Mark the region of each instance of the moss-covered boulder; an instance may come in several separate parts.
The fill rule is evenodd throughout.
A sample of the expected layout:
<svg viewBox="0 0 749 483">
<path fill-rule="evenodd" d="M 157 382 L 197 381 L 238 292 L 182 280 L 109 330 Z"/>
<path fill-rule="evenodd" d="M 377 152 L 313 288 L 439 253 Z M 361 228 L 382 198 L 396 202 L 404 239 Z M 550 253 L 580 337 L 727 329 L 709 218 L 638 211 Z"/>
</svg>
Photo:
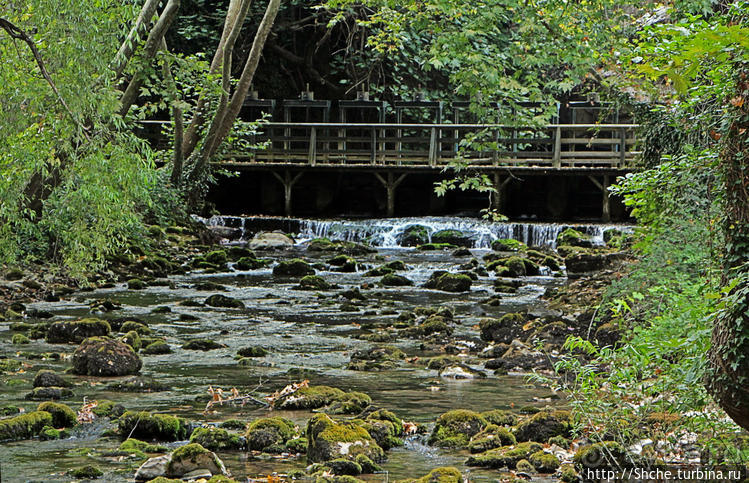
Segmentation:
<svg viewBox="0 0 749 483">
<path fill-rule="evenodd" d="M 68 399 L 73 397 L 73 393 L 69 388 L 61 387 L 37 387 L 32 389 L 32 391 L 25 395 L 25 399 L 35 401 Z"/>
<path fill-rule="evenodd" d="M 214 475 L 219 475 L 230 476 L 223 463 L 216 454 L 196 443 L 191 443 L 176 449 L 172 454 L 170 460 L 166 466 L 166 476 L 173 477 L 180 477 L 199 469 L 205 469 L 209 471 Z"/>
<path fill-rule="evenodd" d="M 499 318 L 486 318 L 481 320 L 479 324 L 481 339 L 488 342 L 509 343 L 523 332 L 522 328 L 525 321 L 525 315 L 518 313 L 508 313 Z"/>
<path fill-rule="evenodd" d="M 157 340 L 150 343 L 140 351 L 143 355 L 154 355 L 169 354 L 173 352 L 170 347 L 164 340 Z"/>
<path fill-rule="evenodd" d="M 322 277 L 317 275 L 306 275 L 301 279 L 297 288 L 301 290 L 328 290 L 334 287 L 329 283 Z"/>
<path fill-rule="evenodd" d="M 414 247 L 425 244 L 429 242 L 429 232 L 428 228 L 422 225 L 408 225 L 398 238 L 399 245 L 405 247 Z"/>
<path fill-rule="evenodd" d="M 428 439 L 429 444 L 440 447 L 455 448 L 463 448 L 467 447 L 471 438 L 480 432 L 486 427 L 488 423 L 480 414 L 473 411 L 462 409 L 449 411 L 441 415 L 437 420 L 434 428 Z"/>
<path fill-rule="evenodd" d="M 244 303 L 239 300 L 220 294 L 214 294 L 208 297 L 207 297 L 204 303 L 209 306 L 213 307 L 226 308 L 240 308 L 240 309 L 245 307 Z"/>
<path fill-rule="evenodd" d="M 513 426 L 517 424 L 517 416 L 509 411 L 499 410 L 491 410 L 480 413 L 490 424 L 501 426 Z"/>
<path fill-rule="evenodd" d="M 146 411 L 134 412 L 136 411 L 126 411 L 117 421 L 119 434 L 124 438 L 131 437 L 143 440 L 174 441 L 185 440 L 189 435 L 189 425 L 187 421 L 181 418 L 165 414 L 150 413 Z"/>
<path fill-rule="evenodd" d="M 428 281 L 424 285 L 424 287 L 443 291 L 456 293 L 469 291 L 472 283 L 472 280 L 470 276 L 463 274 L 456 274 L 440 270 L 432 273 Z"/>
<path fill-rule="evenodd" d="M 325 412 L 332 415 L 341 414 L 359 414 L 369 406 L 372 401 L 370 396 L 361 392 L 352 391 L 344 394 L 338 398 L 325 408 Z"/>
<path fill-rule="evenodd" d="M 120 376 L 138 373 L 143 365 L 140 358 L 131 347 L 123 342 L 103 337 L 92 337 L 84 340 L 74 352 L 72 358 L 72 370 L 74 374 L 94 376 Z"/>
<path fill-rule="evenodd" d="M 353 421 L 335 421 L 325 414 L 318 414 L 308 421 L 306 433 L 308 440 L 307 457 L 310 462 L 324 462 L 339 458 L 355 459 L 359 454 L 363 454 L 373 461 L 378 462 L 384 458 L 384 452 L 364 427 Z"/>
<path fill-rule="evenodd" d="M 516 439 L 509 429 L 493 424 L 488 424 L 483 430 L 472 437 L 467 447 L 471 453 L 482 453 L 489 450 L 497 448 L 516 444 Z"/>
<path fill-rule="evenodd" d="M 448 230 L 440 230 L 433 233 L 431 237 L 431 242 L 438 244 L 450 244 L 456 246 L 469 248 L 473 246 L 473 241 L 472 237 L 458 230 L 446 229 Z"/>
<path fill-rule="evenodd" d="M 118 392 L 145 393 L 166 391 L 172 388 L 167 384 L 162 383 L 150 377 L 135 376 L 130 378 L 113 383 L 107 386 L 107 389 Z"/>
<path fill-rule="evenodd" d="M 128 331 L 124 336 L 120 338 L 120 340 L 131 347 L 136 353 L 140 350 L 142 345 L 142 341 L 139 334 L 135 331 Z"/>
<path fill-rule="evenodd" d="M 403 276 L 394 273 L 390 273 L 383 276 L 381 280 L 382 285 L 387 286 L 411 286 L 415 283 L 409 279 Z"/>
<path fill-rule="evenodd" d="M 576 467 L 580 469 L 613 468 L 632 467 L 632 463 L 627 456 L 626 451 L 620 443 L 613 441 L 605 441 L 583 446 L 576 451 L 573 460 Z"/>
<path fill-rule="evenodd" d="M 183 344 L 182 348 L 188 350 L 195 350 L 206 351 L 213 350 L 226 347 L 225 345 L 214 341 L 210 339 L 193 339 Z"/>
<path fill-rule="evenodd" d="M 396 483 L 462 483 L 464 480 L 459 470 L 454 467 L 440 467 L 432 470 L 426 475 L 422 477 L 414 479 L 396 480 Z"/>
<path fill-rule="evenodd" d="M 0 420 L 0 441 L 7 441 L 29 439 L 35 437 L 46 426 L 52 426 L 53 422 L 53 418 L 51 414 L 45 411 L 35 411 L 26 413 L 10 418 Z"/>
<path fill-rule="evenodd" d="M 307 275 L 315 275 L 315 270 L 311 265 L 302 259 L 296 258 L 295 259 L 280 261 L 273 269 L 273 275 L 281 277 L 298 277 L 300 278 Z"/>
<path fill-rule="evenodd" d="M 279 417 L 272 417 L 258 419 L 254 421 L 249 425 L 245 434 L 248 449 L 268 453 L 281 453 L 286 451 L 286 443 L 290 441 L 298 436 L 294 423 L 285 418 Z"/>
<path fill-rule="evenodd" d="M 234 268 L 238 270 L 253 270 L 261 268 L 268 265 L 269 261 L 264 259 L 259 259 L 252 257 L 246 256 L 242 257 L 235 263 Z"/>
<path fill-rule="evenodd" d="M 38 371 L 33 380 L 32 385 L 34 387 L 70 387 L 71 383 L 69 382 L 60 375 L 51 370 L 43 369 Z"/>
<path fill-rule="evenodd" d="M 211 426 L 197 428 L 193 431 L 190 437 L 190 442 L 199 444 L 205 448 L 212 451 L 231 450 L 239 449 L 242 445 L 239 435 L 230 432 L 225 429 Z"/>
<path fill-rule="evenodd" d="M 383 345 L 360 349 L 353 351 L 350 356 L 350 361 L 347 367 L 349 370 L 364 371 L 375 371 L 391 369 L 397 367 L 398 363 L 405 358 L 405 354 L 399 349 L 393 346 Z"/>
<path fill-rule="evenodd" d="M 251 346 L 242 348 L 237 351 L 237 355 L 241 357 L 249 357 L 253 358 L 258 357 L 263 357 L 268 354 L 268 350 L 262 347 L 258 346 Z"/>
<path fill-rule="evenodd" d="M 15 334 L 12 336 L 11 343 L 14 345 L 25 345 L 30 343 L 31 342 L 29 338 L 22 334 Z"/>
<path fill-rule="evenodd" d="M 527 459 L 533 454 L 544 449 L 541 444 L 533 442 L 524 442 L 516 445 L 493 449 L 480 454 L 473 455 L 464 463 L 468 466 L 473 466 L 490 468 L 494 469 L 505 468 L 514 469 L 520 460 Z"/>
<path fill-rule="evenodd" d="M 151 444 L 134 438 L 128 438 L 120 444 L 118 451 L 135 457 L 139 459 L 145 459 L 147 454 L 152 454 L 165 453 L 169 450 L 164 446 Z"/>
<path fill-rule="evenodd" d="M 86 338 L 98 336 L 105 336 L 109 334 L 111 330 L 109 323 L 103 320 L 92 318 L 87 318 L 74 321 L 60 321 L 52 323 L 47 332 L 46 341 L 50 343 L 80 343 Z"/>
<path fill-rule="evenodd" d="M 63 428 L 75 426 L 77 423 L 77 415 L 71 408 L 64 404 L 52 402 L 43 402 L 37 407 L 37 411 L 45 411 L 52 415 L 52 425 L 56 428 Z"/>
<path fill-rule="evenodd" d="M 573 228 L 566 228 L 557 235 L 556 242 L 557 246 L 573 246 L 587 248 L 592 247 L 591 237 Z"/>
<path fill-rule="evenodd" d="M 509 252 L 514 252 L 523 251 L 527 249 L 527 245 L 524 243 L 514 239 L 496 239 L 491 244 L 491 248 L 496 251 Z"/>
<path fill-rule="evenodd" d="M 279 409 L 294 410 L 305 409 L 303 410 L 318 409 L 327 406 L 346 393 L 340 389 L 327 386 L 321 385 L 315 386 L 303 387 L 294 392 L 283 397 L 276 401 L 274 406 Z"/>
<path fill-rule="evenodd" d="M 366 417 L 362 426 L 367 430 L 381 448 L 386 450 L 405 444 L 401 438 L 404 434 L 404 428 L 403 421 L 392 412 L 384 409 L 377 409 L 369 413 Z"/>
<path fill-rule="evenodd" d="M 128 289 L 133 290 L 142 290 L 146 288 L 147 287 L 147 283 L 142 280 L 138 278 L 133 278 L 128 280 L 127 280 L 126 284 Z"/>
<path fill-rule="evenodd" d="M 419 245 L 416 249 L 423 251 L 438 251 L 451 250 L 459 247 L 449 243 L 426 243 L 428 244 Z"/>
<path fill-rule="evenodd" d="M 571 415 L 569 411 L 561 410 L 549 410 L 545 411 L 541 411 L 520 422 L 515 430 L 515 436 L 519 442 L 532 441 L 546 443 L 551 437 L 558 436 L 567 436 L 570 434 L 572 427 Z"/>
<path fill-rule="evenodd" d="M 150 335 L 152 331 L 145 323 L 137 321 L 126 321 L 122 323 L 119 329 L 120 332 L 125 333 L 133 331 L 140 335 L 145 336 Z"/>
<path fill-rule="evenodd" d="M 80 467 L 74 468 L 68 471 L 67 475 L 75 479 L 80 480 L 87 480 L 98 479 L 105 474 L 96 466 L 90 465 Z"/>
<path fill-rule="evenodd" d="M 553 473 L 561 464 L 560 460 L 553 454 L 542 450 L 536 452 L 529 456 L 528 460 L 535 468 L 539 473 Z"/>
</svg>

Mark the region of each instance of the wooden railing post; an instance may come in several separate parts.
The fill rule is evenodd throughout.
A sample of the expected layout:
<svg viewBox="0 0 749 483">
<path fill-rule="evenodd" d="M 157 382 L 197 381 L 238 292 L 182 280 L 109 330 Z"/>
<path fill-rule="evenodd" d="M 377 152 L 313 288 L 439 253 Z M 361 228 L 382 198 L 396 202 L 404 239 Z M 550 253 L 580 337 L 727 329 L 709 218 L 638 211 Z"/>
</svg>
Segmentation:
<svg viewBox="0 0 749 483">
<path fill-rule="evenodd" d="M 432 127 L 431 129 L 429 151 L 429 156 L 428 158 L 430 166 L 436 166 L 437 162 L 437 127 Z"/>
<path fill-rule="evenodd" d="M 312 166 L 316 165 L 317 153 L 317 129 L 313 126 L 310 131 L 309 145 L 308 154 L 308 163 Z"/>
<path fill-rule="evenodd" d="M 620 128 L 620 152 L 619 167 L 624 167 L 626 160 L 626 132 L 625 128 Z"/>
<path fill-rule="evenodd" d="M 371 128 L 371 163 L 372 165 L 376 164 L 377 148 L 377 129 L 375 128 Z"/>
<path fill-rule="evenodd" d="M 555 130 L 554 139 L 553 164 L 553 168 L 561 168 L 561 152 L 562 138 L 561 127 L 557 126 Z"/>
</svg>

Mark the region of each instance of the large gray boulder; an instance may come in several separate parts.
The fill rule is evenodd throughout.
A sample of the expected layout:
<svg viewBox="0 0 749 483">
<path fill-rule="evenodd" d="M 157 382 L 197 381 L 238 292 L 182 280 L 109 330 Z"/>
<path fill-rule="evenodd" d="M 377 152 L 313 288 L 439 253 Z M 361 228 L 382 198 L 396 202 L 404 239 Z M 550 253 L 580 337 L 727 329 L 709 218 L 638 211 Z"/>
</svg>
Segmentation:
<svg viewBox="0 0 749 483">
<path fill-rule="evenodd" d="M 294 241 L 285 234 L 277 232 L 258 232 L 248 244 L 248 248 L 251 250 L 262 250 L 285 249 L 292 247 L 294 245 Z"/>
</svg>

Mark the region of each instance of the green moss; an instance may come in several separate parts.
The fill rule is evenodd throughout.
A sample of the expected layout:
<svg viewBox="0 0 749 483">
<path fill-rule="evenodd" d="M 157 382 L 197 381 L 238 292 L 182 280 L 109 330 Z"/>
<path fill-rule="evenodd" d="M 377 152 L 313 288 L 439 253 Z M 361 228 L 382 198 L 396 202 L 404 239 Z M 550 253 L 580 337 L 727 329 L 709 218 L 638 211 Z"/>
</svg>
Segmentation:
<svg viewBox="0 0 749 483">
<path fill-rule="evenodd" d="M 148 481 L 148 483 L 183 483 L 183 480 L 179 479 L 173 479 L 161 476 L 160 476 L 156 478 Z"/>
<path fill-rule="evenodd" d="M 50 426 L 45 426 L 39 434 L 39 438 L 44 441 L 49 440 L 56 440 L 61 438 L 61 432 L 57 429 Z"/>
<path fill-rule="evenodd" d="M 517 240 L 511 239 L 496 239 L 491 244 L 492 249 L 496 251 L 511 251 L 515 252 L 523 250 L 527 248 L 526 244 Z"/>
<path fill-rule="evenodd" d="M 396 483 L 462 483 L 463 479 L 462 475 L 458 469 L 454 467 L 440 467 L 432 470 L 426 475 L 417 479 L 398 480 Z"/>
<path fill-rule="evenodd" d="M 327 290 L 331 288 L 331 284 L 330 284 L 324 279 L 320 276 L 316 275 L 306 275 L 300 279 L 298 288 L 302 290 Z"/>
<path fill-rule="evenodd" d="M 605 441 L 581 447 L 575 454 L 573 460 L 575 464 L 578 468 L 600 468 L 623 467 L 631 466 L 627 458 L 625 449 L 618 442 L 612 441 Z"/>
<path fill-rule="evenodd" d="M 287 260 L 279 262 L 273 269 L 273 275 L 277 276 L 296 277 L 302 277 L 306 275 L 314 275 L 316 270 L 308 263 L 301 259 L 295 258 L 296 259 Z"/>
<path fill-rule="evenodd" d="M 260 268 L 266 266 L 269 262 L 268 260 L 253 258 L 255 257 L 242 257 L 235 263 L 235 268 L 239 270 L 252 270 Z"/>
<path fill-rule="evenodd" d="M 22 334 L 14 334 L 12 337 L 11 341 L 13 345 L 23 345 L 28 344 L 30 343 L 30 339 L 24 335 Z"/>
<path fill-rule="evenodd" d="M 136 332 L 140 335 L 151 335 L 151 329 L 144 324 L 140 322 L 134 321 L 127 321 L 122 324 L 120 328 L 120 332 L 125 333 L 132 331 Z"/>
<path fill-rule="evenodd" d="M 311 386 L 299 389 L 291 395 L 284 398 L 276 405 L 281 409 L 317 409 L 328 405 L 345 394 L 342 390 L 336 388 L 320 385 L 322 386 Z"/>
<path fill-rule="evenodd" d="M 222 250 L 218 250 L 207 253 L 204 257 L 205 261 L 209 263 L 214 265 L 221 266 L 226 264 L 228 260 L 226 252 Z"/>
<path fill-rule="evenodd" d="M 88 337 L 105 336 L 111 332 L 111 327 L 107 321 L 94 318 L 86 318 L 81 320 L 71 321 L 61 321 L 52 323 L 49 327 L 46 337 L 47 342 L 54 343 L 81 342 Z"/>
<path fill-rule="evenodd" d="M 512 426 L 517 424 L 517 416 L 510 412 L 501 410 L 491 410 L 480 413 L 489 423 L 500 426 Z"/>
<path fill-rule="evenodd" d="M 220 423 L 220 427 L 227 429 L 234 430 L 246 430 L 246 423 L 237 419 L 230 419 Z"/>
<path fill-rule="evenodd" d="M 45 411 L 35 411 L 23 414 L 7 419 L 0 420 L 0 441 L 29 439 L 35 437 L 44 427 L 53 425 L 53 419 L 51 414 Z"/>
<path fill-rule="evenodd" d="M 522 459 L 516 463 L 516 470 L 520 472 L 529 473 L 533 473 L 537 470 L 536 469 L 527 459 Z"/>
<path fill-rule="evenodd" d="M 428 359 L 426 366 L 428 369 L 435 370 L 440 370 L 450 365 L 455 364 L 461 362 L 461 358 L 457 356 L 449 355 L 442 355 Z"/>
<path fill-rule="evenodd" d="M 468 448 L 471 453 L 480 453 L 492 449 L 516 444 L 516 439 L 512 433 L 506 428 L 492 424 L 489 424 L 479 433 L 474 436 L 469 443 Z"/>
<path fill-rule="evenodd" d="M 428 251 L 450 250 L 456 248 L 457 246 L 450 243 L 428 243 L 417 246 L 417 250 Z"/>
<path fill-rule="evenodd" d="M 9 359 L 5 358 L 5 359 L 0 358 L 0 372 L 17 372 L 21 367 L 21 361 L 14 359 Z"/>
<path fill-rule="evenodd" d="M 130 279 L 126 282 L 127 284 L 127 288 L 131 290 L 142 290 L 146 288 L 147 284 L 143 281 L 139 279 L 135 278 L 131 279 Z"/>
<path fill-rule="evenodd" d="M 77 415 L 71 408 L 64 404 L 52 402 L 43 402 L 37 407 L 37 411 L 45 411 L 52 415 L 53 426 L 57 428 L 70 427 L 77 425 Z"/>
<path fill-rule="evenodd" d="M 96 479 L 100 477 L 104 474 L 100 469 L 94 466 L 90 465 L 85 466 L 69 470 L 67 473 L 70 476 L 77 479 Z"/>
<path fill-rule="evenodd" d="M 325 461 L 340 456 L 337 449 L 338 443 L 359 443 L 349 447 L 347 455 L 355 458 L 357 454 L 365 454 L 373 460 L 380 460 L 384 454 L 382 450 L 376 443 L 366 429 L 355 421 L 335 422 L 327 414 L 318 414 L 308 421 L 306 433 L 309 442 L 307 453 L 309 461 Z"/>
<path fill-rule="evenodd" d="M 567 228 L 558 234 L 556 241 L 558 246 L 563 245 L 572 246 L 587 247 L 591 246 L 591 237 L 582 233 L 572 228 Z"/>
<path fill-rule="evenodd" d="M 533 441 L 545 443 L 552 437 L 557 436 L 566 436 L 570 434 L 572 427 L 571 415 L 569 411 L 556 410 L 558 411 L 540 411 L 529 418 L 521 422 L 515 429 L 515 434 L 518 441 Z"/>
<path fill-rule="evenodd" d="M 195 339 L 183 344 L 182 348 L 188 350 L 195 350 L 206 351 L 213 350 L 225 347 L 224 345 L 209 339 Z"/>
<path fill-rule="evenodd" d="M 173 451 L 171 461 L 167 464 L 166 471 L 166 475 L 174 475 L 174 466 L 184 461 L 190 461 L 194 463 L 198 462 L 198 457 L 205 455 L 208 457 L 213 459 L 215 466 L 219 466 L 215 462 L 215 458 L 209 450 L 196 443 L 191 443 L 180 447 Z M 212 468 L 206 468 L 210 470 Z"/>
<path fill-rule="evenodd" d="M 156 445 L 149 443 L 133 438 L 129 438 L 124 441 L 120 444 L 119 449 L 123 451 L 140 451 L 146 453 L 165 453 L 169 451 L 167 447 L 159 445 Z"/>
<path fill-rule="evenodd" d="M 307 449 L 308 441 L 305 437 L 300 437 L 296 438 L 290 440 L 286 442 L 285 447 L 288 452 L 293 454 L 296 453 L 305 453 Z"/>
<path fill-rule="evenodd" d="M 560 481 L 567 483 L 576 483 L 580 480 L 578 474 L 573 465 L 569 464 L 564 464 L 561 468 L 561 472 Z"/>
<path fill-rule="evenodd" d="M 251 347 L 246 347 L 238 350 L 237 354 L 242 357 L 263 357 L 268 354 L 268 350 L 262 347 L 256 346 L 249 346 Z"/>
<path fill-rule="evenodd" d="M 542 450 L 534 453 L 528 458 L 529 462 L 535 467 L 538 472 L 543 473 L 553 473 L 560 465 L 560 461 L 554 454 L 546 452 Z"/>
<path fill-rule="evenodd" d="M 140 336 L 137 331 L 131 330 L 124 335 L 121 339 L 122 341 L 132 347 L 132 348 L 136 353 L 141 349 L 142 343 Z"/>
<path fill-rule="evenodd" d="M 269 418 L 263 418 L 253 421 L 247 428 L 245 435 L 248 448 L 252 450 L 277 453 L 282 452 L 284 448 L 284 444 L 293 439 L 298 435 L 294 424 L 290 420 L 280 417 L 271 417 Z"/>
<path fill-rule="evenodd" d="M 188 427 L 187 423 L 184 419 L 169 415 L 161 414 L 152 414 L 146 411 L 137 412 L 131 411 L 126 411 L 118 420 L 118 429 L 121 436 L 131 436 L 140 439 L 149 440 L 153 439 L 165 441 L 176 441 L 188 438 Z"/>
<path fill-rule="evenodd" d="M 504 447 L 490 450 L 480 454 L 472 456 L 466 461 L 466 465 L 492 468 L 496 469 L 505 467 L 514 469 L 518 461 L 529 458 L 531 454 L 536 453 L 544 448 L 541 444 L 533 442 L 526 442 L 512 446 Z"/>
<path fill-rule="evenodd" d="M 361 412 L 370 405 L 372 401 L 370 396 L 364 393 L 352 391 L 344 394 L 335 400 L 329 407 L 329 409 L 334 408 L 334 412 L 337 414 L 357 414 Z M 333 412 L 329 410 L 328 412 Z"/>
<path fill-rule="evenodd" d="M 488 422 L 480 414 L 469 410 L 459 409 L 447 412 L 440 416 L 437 420 L 434 428 L 428 440 L 429 444 L 441 447 L 448 447 L 461 448 L 467 446 L 471 438 L 487 426 Z"/>
<path fill-rule="evenodd" d="M 383 276 L 380 282 L 385 286 L 413 286 L 413 281 L 403 276 L 392 273 L 390 273 Z"/>
<path fill-rule="evenodd" d="M 165 341 L 161 340 L 157 340 L 147 345 L 141 352 L 141 353 L 145 355 L 149 355 L 168 354 L 172 352 L 170 347 Z"/>
<path fill-rule="evenodd" d="M 359 464 L 354 461 L 347 459 L 343 458 L 339 458 L 326 462 L 326 466 L 330 468 L 334 474 L 339 475 L 349 475 L 354 476 L 358 475 L 362 473 L 362 468 Z"/>
<path fill-rule="evenodd" d="M 201 427 L 194 430 L 190 438 L 190 443 L 197 443 L 207 449 L 214 451 L 239 449 L 242 446 L 238 435 L 230 433 L 225 429 L 214 427 Z"/>
</svg>

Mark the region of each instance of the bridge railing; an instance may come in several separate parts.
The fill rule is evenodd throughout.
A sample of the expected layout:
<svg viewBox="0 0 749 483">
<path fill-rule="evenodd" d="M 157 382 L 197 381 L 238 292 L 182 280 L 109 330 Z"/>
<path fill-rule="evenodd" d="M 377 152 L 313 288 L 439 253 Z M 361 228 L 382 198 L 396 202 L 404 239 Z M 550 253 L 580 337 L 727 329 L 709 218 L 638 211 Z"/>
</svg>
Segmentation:
<svg viewBox="0 0 749 483">
<path fill-rule="evenodd" d="M 261 125 L 262 132 L 247 139 L 254 143 L 263 143 L 263 147 L 226 155 L 229 161 L 269 164 L 330 165 L 364 165 L 418 167 L 442 167 L 458 158 L 470 166 L 536 166 L 557 168 L 576 167 L 624 168 L 632 166 L 639 153 L 635 131 L 638 125 L 632 124 L 556 124 L 539 127 L 523 127 L 489 124 L 383 124 L 321 123 L 281 123 L 274 122 Z"/>
</svg>

